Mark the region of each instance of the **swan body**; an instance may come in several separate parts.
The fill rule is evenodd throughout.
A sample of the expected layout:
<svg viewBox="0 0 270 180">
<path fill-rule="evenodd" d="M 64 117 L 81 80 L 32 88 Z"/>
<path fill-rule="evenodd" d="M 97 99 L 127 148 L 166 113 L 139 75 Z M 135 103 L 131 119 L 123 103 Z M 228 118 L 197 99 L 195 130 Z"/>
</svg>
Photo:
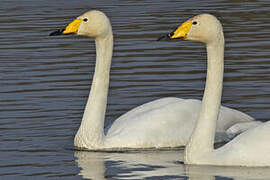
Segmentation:
<svg viewBox="0 0 270 180">
<path fill-rule="evenodd" d="M 106 15 L 100 11 L 92 10 L 78 17 L 64 29 L 60 31 L 53 32 L 52 35 L 67 34 L 76 34 L 95 38 L 96 48 L 96 66 L 91 89 L 80 127 L 74 139 L 74 144 L 77 148 L 93 150 L 106 150 L 126 148 L 150 148 L 173 147 L 183 146 L 187 143 L 201 108 L 201 101 L 197 100 L 188 100 L 176 98 L 164 98 L 144 104 L 124 114 L 114 121 L 112 125 L 104 129 L 104 125 L 108 91 L 109 85 L 109 77 L 113 46 L 113 35 L 110 22 Z M 246 122 L 253 123 L 253 118 L 245 114 L 235 110 L 224 107 L 221 107 L 221 111 L 217 127 L 217 132 L 224 132 L 233 125 L 242 123 Z"/>
<path fill-rule="evenodd" d="M 127 146 L 132 148 L 141 147 L 149 148 L 154 147 L 158 148 L 163 147 L 173 147 L 184 146 L 188 141 L 195 123 L 200 111 L 201 105 L 201 101 L 193 99 L 183 99 L 170 97 L 156 100 L 142 105 L 124 114 L 117 119 L 108 130 L 106 137 L 108 141 L 109 146 L 114 147 L 120 146 L 123 147 Z M 241 125 L 240 120 L 244 123 L 252 121 L 251 117 L 238 111 L 222 106 L 218 125 L 217 132 L 223 133 L 230 127 L 235 124 Z"/>
<path fill-rule="evenodd" d="M 200 113 L 189 141 L 185 149 L 184 162 L 187 164 L 194 164 L 201 165 L 201 164 L 225 166 L 270 166 L 270 143 L 269 139 L 270 135 L 270 122 L 259 123 L 236 137 L 234 139 L 218 149 L 214 149 L 214 142 L 215 132 L 217 125 L 218 117 L 221 112 L 219 109 L 221 101 L 223 78 L 224 54 L 224 37 L 221 23 L 213 16 L 208 14 L 202 14 L 192 18 L 185 22 L 172 33 L 168 35 L 169 38 L 174 39 L 181 39 L 202 42 L 206 44 L 207 52 L 207 75 L 205 89 Z"/>
</svg>

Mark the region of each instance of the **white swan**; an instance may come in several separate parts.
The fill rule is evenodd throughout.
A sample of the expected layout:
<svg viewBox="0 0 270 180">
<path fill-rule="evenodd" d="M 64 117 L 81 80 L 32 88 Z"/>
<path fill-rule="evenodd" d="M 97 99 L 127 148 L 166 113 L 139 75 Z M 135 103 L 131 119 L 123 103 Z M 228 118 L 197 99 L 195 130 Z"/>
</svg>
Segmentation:
<svg viewBox="0 0 270 180">
<path fill-rule="evenodd" d="M 184 162 L 187 164 L 202 164 L 228 166 L 270 166 L 270 122 L 263 123 L 242 133 L 231 141 L 218 149 L 214 149 L 214 142 L 215 132 L 221 100 L 223 79 L 224 59 L 224 37 L 221 23 L 213 16 L 208 14 L 201 14 L 190 19 L 185 22 L 172 33 L 167 36 L 172 39 L 181 39 L 201 42 L 206 44 L 207 52 L 207 79 L 202 104 L 202 108 L 194 130 L 185 150 Z"/>
<path fill-rule="evenodd" d="M 82 120 L 81 125 L 74 139 L 74 144 L 77 148 L 93 150 L 107 150 L 125 148 L 151 148 L 170 147 L 185 146 L 190 136 L 201 107 L 201 101 L 197 100 L 187 100 L 176 98 L 164 98 L 144 104 L 126 113 L 114 121 L 112 125 L 104 130 L 104 124 L 108 90 L 109 84 L 109 77 L 113 46 L 113 37 L 112 30 L 109 19 L 101 11 L 92 10 L 78 17 L 64 29 L 51 33 L 51 35 L 68 34 L 77 34 L 95 38 L 96 48 L 96 66 L 91 89 Z M 253 118 L 245 114 L 235 110 L 224 107 L 222 106 L 217 131 L 222 132 L 233 125 L 240 122 L 253 123 Z"/>
</svg>

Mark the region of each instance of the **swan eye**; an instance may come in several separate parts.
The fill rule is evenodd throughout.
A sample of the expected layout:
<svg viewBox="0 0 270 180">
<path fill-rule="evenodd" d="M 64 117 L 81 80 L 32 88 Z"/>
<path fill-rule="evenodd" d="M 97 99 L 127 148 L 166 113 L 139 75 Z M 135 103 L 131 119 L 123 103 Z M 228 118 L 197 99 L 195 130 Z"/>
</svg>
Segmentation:
<svg viewBox="0 0 270 180">
<path fill-rule="evenodd" d="M 196 25 L 197 23 L 197 21 L 192 22 L 193 25 Z"/>
<path fill-rule="evenodd" d="M 86 18 L 84 18 L 83 21 L 86 22 L 89 20 Z"/>
</svg>

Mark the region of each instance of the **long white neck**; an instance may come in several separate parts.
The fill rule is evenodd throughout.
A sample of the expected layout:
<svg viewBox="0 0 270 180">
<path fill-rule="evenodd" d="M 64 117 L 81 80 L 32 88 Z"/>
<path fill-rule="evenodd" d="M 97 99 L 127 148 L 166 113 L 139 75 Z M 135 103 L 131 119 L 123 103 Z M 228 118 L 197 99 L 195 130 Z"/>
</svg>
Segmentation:
<svg viewBox="0 0 270 180">
<path fill-rule="evenodd" d="M 223 81 L 224 59 L 224 39 L 222 31 L 220 37 L 213 41 L 207 44 L 207 72 L 206 83 L 202 103 L 201 111 L 194 130 L 187 146 L 185 150 L 185 163 L 193 163 L 199 159 L 207 153 L 212 151 L 214 148 L 214 140 L 215 136 L 216 124 L 218 118 L 221 101 Z"/>
<path fill-rule="evenodd" d="M 103 146 L 104 138 L 104 126 L 105 116 L 107 101 L 107 97 L 109 86 L 110 69 L 112 56 L 113 46 L 113 35 L 111 30 L 107 36 L 100 38 L 95 38 L 96 50 L 96 62 L 95 71 L 89 96 L 85 109 L 80 128 L 79 129 L 74 140 L 75 146 L 80 147 L 85 147 L 90 148 L 88 147 L 97 148 Z"/>
</svg>

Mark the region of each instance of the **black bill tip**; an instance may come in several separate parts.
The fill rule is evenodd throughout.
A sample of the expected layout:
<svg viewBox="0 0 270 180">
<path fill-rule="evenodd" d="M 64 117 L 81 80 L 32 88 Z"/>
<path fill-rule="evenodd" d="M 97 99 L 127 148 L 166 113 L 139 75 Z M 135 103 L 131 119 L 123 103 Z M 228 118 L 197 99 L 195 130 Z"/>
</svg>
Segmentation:
<svg viewBox="0 0 270 180">
<path fill-rule="evenodd" d="M 174 40 L 171 38 L 174 34 L 174 32 L 172 32 L 168 34 L 157 39 L 157 41 L 165 41 Z"/>
<path fill-rule="evenodd" d="M 157 41 L 168 41 L 172 39 L 170 37 L 169 34 L 166 35 L 158 38 Z"/>
<path fill-rule="evenodd" d="M 62 35 L 64 30 L 66 29 L 60 29 L 62 30 L 58 30 L 53 32 L 49 34 L 49 36 L 53 36 Z"/>
</svg>

